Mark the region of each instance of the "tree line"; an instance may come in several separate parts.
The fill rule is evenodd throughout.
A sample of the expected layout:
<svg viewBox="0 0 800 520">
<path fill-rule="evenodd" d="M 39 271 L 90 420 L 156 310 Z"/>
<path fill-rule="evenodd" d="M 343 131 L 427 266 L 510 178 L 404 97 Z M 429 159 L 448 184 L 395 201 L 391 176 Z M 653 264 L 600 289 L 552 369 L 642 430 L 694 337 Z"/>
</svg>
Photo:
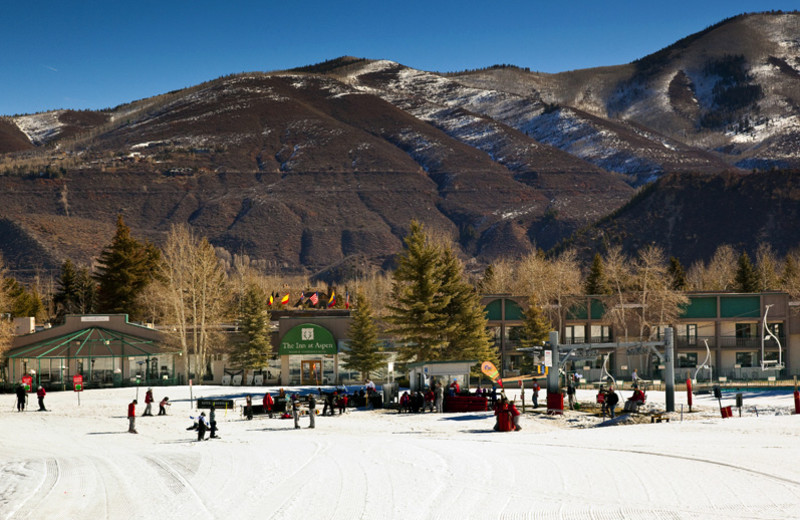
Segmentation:
<svg viewBox="0 0 800 520">
<path fill-rule="evenodd" d="M 671 324 L 688 301 L 686 291 L 788 292 L 793 299 L 800 297 L 800 252 L 778 257 L 767 244 L 759 247 L 754 261 L 727 244 L 719 247 L 709 262 L 698 262 L 685 269 L 676 258 L 666 258 L 659 246 L 647 246 L 634 256 L 626 256 L 619 247 L 597 254 L 586 266 L 572 249 L 549 256 L 539 250 L 520 258 L 499 259 L 480 272 L 467 272 L 452 237 L 427 230 L 421 223 L 412 222 L 394 272 L 371 271 L 345 283 L 354 297 L 348 302 L 340 294 L 335 307 L 352 306 L 349 354 L 344 366 L 368 374 L 383 365 L 380 336 L 393 338 L 401 361 L 460 359 L 497 360 L 480 295 L 506 293 L 529 298 L 521 339 L 524 345 L 541 344 L 550 329 L 561 330 L 570 312 L 585 304 L 588 294 L 604 304 L 606 321 L 626 337 L 647 337 L 660 325 Z M 269 276 L 259 269 L 264 264 L 242 255 L 224 255 L 186 225 L 172 226 L 162 247 L 135 238 L 120 215 L 112 241 L 100 252 L 93 270 L 66 260 L 49 293 L 40 282 L 27 287 L 8 275 L 0 263 L 0 353 L 10 347 L 12 317 L 35 316 L 38 322 L 59 322 L 68 314 L 127 313 L 132 321 L 156 322 L 181 352 L 184 372 L 199 378 L 209 372 L 212 354 L 228 353 L 232 365 L 251 370 L 264 367 L 272 355 L 270 317 L 269 294 L 290 294 L 333 293 L 337 288 L 317 286 L 305 277 Z M 223 334 L 222 324 L 236 324 L 236 334 Z"/>
</svg>

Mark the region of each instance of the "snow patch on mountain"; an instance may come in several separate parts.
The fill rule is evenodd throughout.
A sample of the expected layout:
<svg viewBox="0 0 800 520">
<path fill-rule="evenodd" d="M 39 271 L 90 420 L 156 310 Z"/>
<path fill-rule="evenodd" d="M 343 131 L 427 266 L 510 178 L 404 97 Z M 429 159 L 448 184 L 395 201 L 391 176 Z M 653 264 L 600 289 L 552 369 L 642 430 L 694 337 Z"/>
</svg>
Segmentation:
<svg viewBox="0 0 800 520">
<path fill-rule="evenodd" d="M 60 122 L 59 117 L 64 111 L 60 110 L 58 111 L 47 112 L 30 115 L 19 116 L 12 118 L 17 127 L 24 133 L 33 144 L 40 145 L 44 144 L 59 134 L 64 125 Z"/>
</svg>

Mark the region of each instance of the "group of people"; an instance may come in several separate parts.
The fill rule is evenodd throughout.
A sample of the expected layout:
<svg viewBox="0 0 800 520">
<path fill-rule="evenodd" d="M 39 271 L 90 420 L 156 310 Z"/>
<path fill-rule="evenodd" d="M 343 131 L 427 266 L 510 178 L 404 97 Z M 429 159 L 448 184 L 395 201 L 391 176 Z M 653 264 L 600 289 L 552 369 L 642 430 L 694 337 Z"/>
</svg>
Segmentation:
<svg viewBox="0 0 800 520">
<path fill-rule="evenodd" d="M 129 433 L 138 433 L 135 426 L 136 416 L 136 406 L 139 400 L 135 399 L 128 405 L 128 410 L 127 417 L 129 421 Z M 148 388 L 145 394 L 145 409 L 141 416 L 152 416 L 152 403 L 155 401 L 152 388 Z M 159 403 L 159 409 L 158 416 L 166 415 L 166 407 L 171 405 L 169 398 L 165 396 Z"/>
<path fill-rule="evenodd" d="M 496 422 L 494 428 L 495 431 L 517 431 L 521 430 L 520 421 L 520 413 L 513 400 L 509 400 L 503 393 L 495 408 Z"/>
<path fill-rule="evenodd" d="M 17 411 L 21 412 L 24 411 L 27 401 L 27 392 L 26 388 L 23 384 L 19 384 L 15 390 L 17 398 Z M 37 396 L 39 408 L 39 411 L 47 411 L 45 407 L 44 400 L 46 393 L 45 389 L 41 386 L 38 386 L 37 391 Z"/>
<path fill-rule="evenodd" d="M 612 419 L 615 418 L 615 410 L 619 400 L 619 395 L 615 392 L 613 384 L 606 389 L 605 390 L 602 384 L 599 388 L 596 400 L 598 404 L 601 404 L 601 410 L 603 417 L 608 413 Z"/>
<path fill-rule="evenodd" d="M 217 424 L 215 414 L 215 405 L 212 401 L 210 405 L 208 418 L 204 412 L 201 412 L 199 416 L 195 417 L 189 416 L 195 422 L 186 430 L 197 430 L 197 440 L 200 441 L 206 440 L 205 435 L 206 431 L 210 432 L 209 438 L 218 438 L 217 434 Z"/>
</svg>

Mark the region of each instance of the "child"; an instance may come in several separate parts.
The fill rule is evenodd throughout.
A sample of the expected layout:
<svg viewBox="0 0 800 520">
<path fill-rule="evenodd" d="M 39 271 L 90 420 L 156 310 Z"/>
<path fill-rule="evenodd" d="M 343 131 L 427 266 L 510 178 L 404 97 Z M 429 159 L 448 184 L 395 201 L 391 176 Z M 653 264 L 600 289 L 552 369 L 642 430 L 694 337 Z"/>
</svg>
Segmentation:
<svg viewBox="0 0 800 520">
<path fill-rule="evenodd" d="M 166 406 L 171 406 L 171 403 L 168 402 L 170 398 L 166 397 L 165 397 L 160 401 L 159 406 L 159 411 L 158 415 L 166 415 Z"/>
</svg>

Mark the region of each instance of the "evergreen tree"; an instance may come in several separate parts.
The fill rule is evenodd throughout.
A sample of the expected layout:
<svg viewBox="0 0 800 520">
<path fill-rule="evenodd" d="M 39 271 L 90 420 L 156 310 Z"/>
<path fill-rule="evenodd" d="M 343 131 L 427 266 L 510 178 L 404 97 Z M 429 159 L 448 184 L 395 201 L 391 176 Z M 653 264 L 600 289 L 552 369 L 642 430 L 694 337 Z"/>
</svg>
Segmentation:
<svg viewBox="0 0 800 520">
<path fill-rule="evenodd" d="M 549 334 L 553 329 L 550 321 L 540 307 L 532 300 L 528 308 L 524 313 L 524 317 L 522 331 L 520 338 L 521 345 L 524 347 L 530 347 L 543 345 L 549 338 Z"/>
<path fill-rule="evenodd" d="M 549 332 L 553 330 L 551 322 L 543 311 L 536 303 L 535 299 L 531 298 L 529 306 L 524 313 L 523 318 L 523 325 L 519 335 L 520 345 L 525 348 L 529 348 L 543 345 L 549 338 Z M 534 366 L 534 356 L 531 354 L 523 356 L 522 361 L 519 368 L 525 373 L 532 373 Z"/>
<path fill-rule="evenodd" d="M 57 321 L 63 321 L 64 316 L 71 314 L 82 314 L 87 312 L 86 307 L 83 303 L 85 297 L 86 285 L 86 276 L 88 276 L 88 270 L 78 271 L 75 267 L 71 260 L 67 259 L 62 265 L 61 274 L 57 281 L 58 289 L 53 297 L 53 301 L 55 308 Z M 94 284 L 89 280 L 89 286 L 93 291 Z"/>
<path fill-rule="evenodd" d="M 267 365 L 271 351 L 270 332 L 269 324 L 270 318 L 267 306 L 265 293 L 257 284 L 249 284 L 244 293 L 240 306 L 239 324 L 242 330 L 243 340 L 236 343 L 231 356 L 231 361 L 234 366 L 244 370 L 261 368 Z"/>
<path fill-rule="evenodd" d="M 47 318 L 45 309 L 40 296 L 36 290 L 28 290 L 14 278 L 6 278 L 3 283 L 5 292 L 11 303 L 9 310 L 13 317 L 35 317 L 37 321 L 42 321 Z"/>
<path fill-rule="evenodd" d="M 671 286 L 674 291 L 682 291 L 686 289 L 687 285 L 686 273 L 680 261 L 675 257 L 670 257 L 669 264 L 667 272 L 671 278 L 672 282 Z"/>
<path fill-rule="evenodd" d="M 444 311 L 454 325 L 446 334 L 445 338 L 447 343 L 442 353 L 442 359 L 459 360 L 477 359 L 479 362 L 488 361 L 496 362 L 496 353 L 492 347 L 485 310 L 480 301 L 480 296 L 471 285 L 464 280 L 463 267 L 450 247 L 446 247 L 441 253 L 440 257 L 443 293 L 450 295 L 450 301 Z"/>
<path fill-rule="evenodd" d="M 443 282 L 439 252 L 429 241 L 420 222 L 412 221 L 409 234 L 405 239 L 405 250 L 399 257 L 392 288 L 392 303 L 387 306 L 389 313 L 387 319 L 391 325 L 389 332 L 396 335 L 404 344 L 399 348 L 400 360 L 441 360 L 442 350 L 446 344 L 446 337 L 455 325 L 445 311 L 452 296 L 441 291 Z"/>
<path fill-rule="evenodd" d="M 88 268 L 84 267 L 78 270 L 76 280 L 76 294 L 77 300 L 74 302 L 75 306 L 75 312 L 79 314 L 90 314 L 95 312 L 97 303 L 97 285 L 92 277 Z"/>
<path fill-rule="evenodd" d="M 94 275 L 98 283 L 98 311 L 106 313 L 126 313 L 133 319 L 138 319 L 139 309 L 137 305 L 137 297 L 153 278 L 160 259 L 159 251 L 150 243 L 143 244 L 131 237 L 129 227 L 125 224 L 121 215 L 118 215 L 116 233 L 111 242 L 100 254 L 98 272 Z"/>
<path fill-rule="evenodd" d="M 738 261 L 736 274 L 735 278 L 736 290 L 740 292 L 749 293 L 758 292 L 758 277 L 749 257 L 745 251 L 740 256 Z"/>
<path fill-rule="evenodd" d="M 604 270 L 603 261 L 599 253 L 595 253 L 589 272 L 585 281 L 584 291 L 586 295 L 602 295 L 611 293 L 610 289 Z"/>
<path fill-rule="evenodd" d="M 343 364 L 345 368 L 359 371 L 364 378 L 369 378 L 370 374 L 383 365 L 384 358 L 381 354 L 382 348 L 378 340 L 378 329 L 375 323 L 371 307 L 365 296 L 359 292 L 356 296 L 355 306 L 349 330 L 350 344 L 350 351 Z"/>
<path fill-rule="evenodd" d="M 494 285 L 495 277 L 495 269 L 493 264 L 489 264 L 485 269 L 481 280 L 478 285 L 478 289 L 481 294 L 486 293 L 488 288 L 492 287 Z"/>
</svg>

